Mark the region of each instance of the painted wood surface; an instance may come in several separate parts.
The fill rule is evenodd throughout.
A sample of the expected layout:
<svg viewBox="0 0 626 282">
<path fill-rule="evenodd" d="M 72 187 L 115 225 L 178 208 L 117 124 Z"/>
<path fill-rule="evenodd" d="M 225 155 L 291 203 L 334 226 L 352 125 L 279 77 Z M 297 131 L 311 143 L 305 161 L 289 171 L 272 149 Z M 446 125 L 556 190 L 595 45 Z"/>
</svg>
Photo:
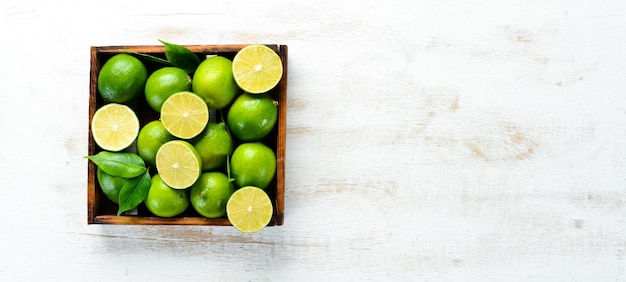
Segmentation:
<svg viewBox="0 0 626 282">
<path fill-rule="evenodd" d="M 0 82 L 0 116 L 2 135 L 0 139 L 0 281 L 341 281 L 352 280 L 409 281 L 626 281 L 626 72 L 626 1 L 368 1 L 189 1 L 137 3 L 126 1 L 66 1 L 8 0 L 0 3 Z M 229 44 L 272 43 L 289 45 L 289 61 L 284 224 L 249 236 L 228 227 L 87 225 L 87 129 L 90 46 L 159 44 L 157 39 L 182 44 Z"/>
</svg>

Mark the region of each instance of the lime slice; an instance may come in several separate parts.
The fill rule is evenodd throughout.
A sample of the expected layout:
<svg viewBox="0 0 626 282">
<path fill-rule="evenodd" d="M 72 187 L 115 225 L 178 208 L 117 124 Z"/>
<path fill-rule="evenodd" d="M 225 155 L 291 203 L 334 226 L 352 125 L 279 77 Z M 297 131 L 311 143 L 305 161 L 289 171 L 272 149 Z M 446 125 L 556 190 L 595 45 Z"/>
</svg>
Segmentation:
<svg viewBox="0 0 626 282">
<path fill-rule="evenodd" d="M 139 132 L 140 124 L 135 112 L 128 106 L 115 103 L 109 103 L 98 109 L 94 114 L 91 125 L 92 135 L 96 144 L 106 151 L 120 151 L 130 146 L 135 140 Z"/>
<path fill-rule="evenodd" d="M 273 209 L 271 201 L 269 197 L 265 191 L 259 188 L 252 186 L 245 186 L 235 191 L 231 196 L 226 205 L 226 212 L 229 220 L 234 227 L 242 232 L 249 233 L 257 232 L 263 229 L 270 221 L 273 213 Z"/>
<path fill-rule="evenodd" d="M 157 170 L 163 182 L 172 188 L 177 189 L 184 189 L 193 185 L 200 176 L 202 165 L 201 159 L 198 153 L 192 145 L 185 141 L 181 140 L 173 140 L 162 145 L 157 152 L 156 157 L 156 164 Z"/>
<path fill-rule="evenodd" d="M 240 50 L 235 56 L 232 63 L 233 75 L 236 82 L 240 88 L 249 93 L 257 94 L 267 92 L 276 86 L 282 77 L 283 72 L 283 68 L 281 60 L 277 53 L 265 45 L 249 45 Z"/>
<path fill-rule="evenodd" d="M 189 139 L 194 137 L 203 131 L 209 120 L 209 111 L 207 105 L 203 99 L 191 92 L 185 91 L 172 94 L 163 104 L 161 108 L 161 121 L 168 132 L 177 137 L 184 139 Z"/>
</svg>

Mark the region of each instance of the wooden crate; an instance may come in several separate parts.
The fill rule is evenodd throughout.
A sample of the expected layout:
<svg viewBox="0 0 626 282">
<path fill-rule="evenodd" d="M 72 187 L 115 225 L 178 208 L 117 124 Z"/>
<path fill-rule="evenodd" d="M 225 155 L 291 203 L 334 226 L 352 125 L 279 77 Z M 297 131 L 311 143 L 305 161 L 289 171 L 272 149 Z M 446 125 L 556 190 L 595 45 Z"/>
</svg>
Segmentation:
<svg viewBox="0 0 626 282">
<path fill-rule="evenodd" d="M 183 214 L 172 218 L 163 218 L 152 215 L 142 203 L 137 209 L 119 216 L 116 215 L 118 205 L 109 200 L 102 192 L 96 178 L 96 165 L 88 160 L 88 180 L 87 184 L 88 196 L 88 224 L 116 224 L 139 225 L 206 225 L 227 226 L 232 224 L 225 218 L 211 219 L 203 217 L 196 212 L 191 205 Z M 261 141 L 273 149 L 277 157 L 277 167 L 276 174 L 269 186 L 265 189 L 272 200 L 274 208 L 274 213 L 269 225 L 282 225 L 284 216 L 284 176 L 285 144 L 287 97 L 287 60 L 288 49 L 286 45 L 266 45 L 276 51 L 282 60 L 284 71 L 283 76 L 277 87 L 268 93 L 279 103 L 278 122 L 270 135 Z M 88 152 L 89 156 L 96 154 L 101 150 L 95 143 L 91 133 L 91 120 L 96 110 L 106 103 L 100 96 L 97 89 L 97 81 L 99 72 L 105 61 L 114 55 L 130 51 L 147 54 L 158 57 L 165 58 L 165 49 L 163 45 L 153 46 L 105 46 L 91 47 L 91 66 L 90 74 Z M 203 60 L 208 55 L 220 55 L 232 60 L 236 52 L 247 45 L 185 45 Z M 141 97 L 129 105 L 136 112 L 142 126 L 151 121 L 158 119 L 158 113 L 152 110 Z M 157 63 L 141 58 L 150 73 L 160 67 Z M 236 145 L 241 142 L 233 137 Z"/>
</svg>

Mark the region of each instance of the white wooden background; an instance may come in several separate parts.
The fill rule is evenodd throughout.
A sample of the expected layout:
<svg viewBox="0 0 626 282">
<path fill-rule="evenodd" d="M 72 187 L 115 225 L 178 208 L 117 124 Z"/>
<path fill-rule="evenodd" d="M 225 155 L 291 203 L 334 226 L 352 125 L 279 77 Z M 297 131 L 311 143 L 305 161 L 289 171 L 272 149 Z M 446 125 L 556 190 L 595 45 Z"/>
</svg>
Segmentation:
<svg viewBox="0 0 626 282">
<path fill-rule="evenodd" d="M 85 1 L 3 0 L 0 9 L 0 281 L 333 281 L 356 280 L 411 281 L 626 281 L 626 1 L 559 0 L 325 1 Z M 158 39 L 184 44 L 274 43 L 289 45 L 289 76 L 285 214 L 285 225 L 246 236 L 229 227 L 115 226 L 86 224 L 87 138 L 89 47 L 93 45 L 159 45 Z"/>
</svg>

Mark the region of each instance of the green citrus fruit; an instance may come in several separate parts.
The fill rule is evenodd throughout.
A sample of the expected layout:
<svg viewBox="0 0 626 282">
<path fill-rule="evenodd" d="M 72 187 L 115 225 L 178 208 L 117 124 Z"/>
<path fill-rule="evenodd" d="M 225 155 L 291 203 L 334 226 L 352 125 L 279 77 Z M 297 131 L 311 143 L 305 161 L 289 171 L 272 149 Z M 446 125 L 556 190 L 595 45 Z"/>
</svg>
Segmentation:
<svg viewBox="0 0 626 282">
<path fill-rule="evenodd" d="M 240 88 L 247 92 L 257 94 L 267 92 L 276 86 L 282 77 L 283 73 L 283 68 L 281 59 L 275 51 L 264 45 L 248 45 L 240 50 L 235 56 L 232 63 L 233 73 L 236 82 Z"/>
<path fill-rule="evenodd" d="M 234 191 L 234 187 L 232 183 L 225 174 L 218 172 L 204 172 L 192 187 L 190 197 L 191 203 L 195 210 L 203 216 L 209 218 L 216 218 L 223 217 L 226 213 L 226 205 L 230 197 Z"/>
<path fill-rule="evenodd" d="M 180 214 L 188 208 L 189 204 L 189 189 L 174 189 L 170 187 L 164 182 L 159 174 L 157 174 L 152 177 L 151 185 L 147 196 L 144 202 L 149 211 L 158 216 L 163 217 L 172 217 Z"/>
<path fill-rule="evenodd" d="M 257 187 L 251 186 L 247 186 L 239 189 L 233 193 L 227 203 L 226 210 L 228 218 L 232 225 L 241 232 L 248 233 L 258 232 L 268 225 L 271 219 L 273 212 L 273 208 L 271 200 L 265 191 Z"/>
<path fill-rule="evenodd" d="M 231 165 L 231 173 L 238 187 L 249 186 L 255 186 L 262 189 L 266 188 L 272 180 L 276 171 L 276 157 L 272 149 L 260 142 L 255 142 L 251 143 L 244 143 L 240 145 L 235 149 L 231 158 L 230 167 Z"/>
<path fill-rule="evenodd" d="M 184 189 L 193 185 L 200 176 L 202 167 L 202 161 L 197 151 L 192 145 L 185 141 L 179 140 L 172 140 L 162 145 L 157 152 L 156 157 L 156 165 L 158 173 L 164 182 L 169 186 L 176 189 Z"/>
<path fill-rule="evenodd" d="M 230 108 L 227 115 L 227 121 L 228 127 L 231 133 L 242 141 L 257 141 L 268 135 L 275 126 L 278 116 L 278 112 L 277 103 L 268 94 L 252 94 L 244 93 L 237 98 L 233 103 Z"/>
<path fill-rule="evenodd" d="M 138 59 L 128 54 L 116 54 L 105 62 L 100 71 L 98 77 L 98 90 L 103 99 L 108 102 L 125 103 L 129 102 L 143 93 L 148 74 L 147 70 L 143 63 Z"/>
<path fill-rule="evenodd" d="M 97 179 L 100 187 L 105 196 L 115 203 L 119 203 L 118 199 L 120 191 L 124 184 L 126 183 L 127 179 L 122 177 L 117 176 L 113 176 L 104 172 L 101 168 L 97 168 Z"/>
<path fill-rule="evenodd" d="M 175 93 L 183 91 L 191 91 L 191 78 L 183 69 L 175 67 L 163 67 L 152 73 L 148 78 L 145 85 L 145 94 L 146 100 L 150 107 L 157 112 L 161 112 L 161 107 L 165 100 Z"/>
<path fill-rule="evenodd" d="M 137 116 L 131 108 L 125 105 L 116 103 L 109 103 L 96 110 L 91 121 L 91 132 L 96 144 L 105 150 L 114 152 L 123 150 L 130 146 L 136 140 L 140 128 L 140 124 Z"/>
<path fill-rule="evenodd" d="M 160 120 L 156 120 L 150 122 L 143 127 L 140 131 L 137 138 L 137 147 L 138 155 L 149 165 L 153 167 L 156 165 L 156 154 L 159 148 L 165 143 L 176 138 L 169 133 Z"/>
<path fill-rule="evenodd" d="M 186 139 L 190 139 L 196 136 L 202 132 L 206 126 L 209 120 L 209 110 L 204 100 L 193 92 L 185 91 L 181 92 L 178 92 L 169 97 L 163 104 L 161 110 L 160 119 L 167 130 L 173 135 L 179 138 Z"/>
<path fill-rule="evenodd" d="M 200 63 L 194 74 L 192 81 L 192 86 L 193 92 L 204 98 L 209 108 L 214 109 L 221 109 L 230 104 L 236 95 L 238 88 L 234 80 L 232 70 L 232 61 L 222 56 L 212 56 Z"/>
<path fill-rule="evenodd" d="M 232 154 L 234 147 L 233 141 L 230 135 L 226 129 L 226 125 L 222 122 L 221 123 L 209 122 L 206 128 L 199 136 L 194 139 L 192 143 L 198 152 L 202 159 L 203 167 L 202 165 L 203 171 L 211 170 L 219 168 L 225 165 L 227 157 Z"/>
</svg>

